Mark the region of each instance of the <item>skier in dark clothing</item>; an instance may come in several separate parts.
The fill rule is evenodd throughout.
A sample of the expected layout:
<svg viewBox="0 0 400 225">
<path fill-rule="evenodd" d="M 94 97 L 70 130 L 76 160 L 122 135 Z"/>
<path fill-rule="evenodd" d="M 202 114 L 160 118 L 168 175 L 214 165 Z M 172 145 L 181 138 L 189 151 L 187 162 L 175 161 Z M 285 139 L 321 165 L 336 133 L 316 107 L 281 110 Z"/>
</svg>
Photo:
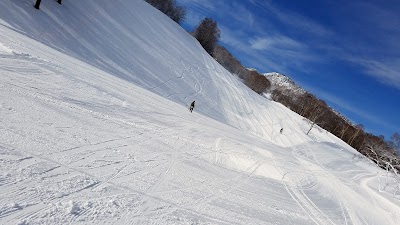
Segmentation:
<svg viewBox="0 0 400 225">
<path fill-rule="evenodd" d="M 191 111 L 189 112 L 192 112 L 195 106 L 195 101 L 193 101 L 190 106 L 189 110 Z"/>
<path fill-rule="evenodd" d="M 280 134 L 282 134 L 283 130 L 283 128 L 280 129 Z"/>
</svg>

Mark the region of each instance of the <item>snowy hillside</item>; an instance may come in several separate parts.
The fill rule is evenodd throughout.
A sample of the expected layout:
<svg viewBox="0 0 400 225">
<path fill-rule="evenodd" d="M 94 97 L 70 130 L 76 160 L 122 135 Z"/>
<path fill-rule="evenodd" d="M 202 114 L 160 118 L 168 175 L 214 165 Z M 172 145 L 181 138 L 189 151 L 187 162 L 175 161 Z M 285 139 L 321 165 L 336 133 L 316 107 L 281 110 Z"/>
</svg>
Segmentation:
<svg viewBox="0 0 400 225">
<path fill-rule="evenodd" d="M 264 73 L 263 75 L 267 77 L 267 78 L 271 83 L 271 89 L 274 89 L 280 87 L 285 89 L 289 89 L 293 91 L 293 93 L 302 94 L 304 94 L 306 91 L 299 86 L 294 83 L 290 78 L 282 74 L 275 72 L 271 72 L 269 73 Z"/>
<path fill-rule="evenodd" d="M 275 72 L 271 72 L 269 73 L 264 73 L 263 75 L 267 77 L 267 78 L 271 83 L 271 89 L 270 87 L 269 93 L 265 93 L 268 99 L 271 99 L 270 95 L 273 90 L 275 89 L 279 89 L 285 93 L 287 90 L 288 92 L 297 95 L 302 95 L 308 93 L 308 92 L 298 85 L 288 77 L 282 74 Z M 341 118 L 349 124 L 354 124 L 344 116 L 334 109 L 330 107 L 329 108 L 330 112 L 331 111 Z"/>
<path fill-rule="evenodd" d="M 309 136 L 305 135 L 309 125 L 299 116 L 281 105 L 255 94 L 211 58 L 189 34 L 168 18 L 141 0 L 108 0 L 64 1 L 62 6 L 55 1 L 42 1 L 40 12 L 33 8 L 31 1 L 1 0 L 0 6 L 0 224 L 261 224 L 398 224 L 400 220 L 400 193 L 395 191 L 399 185 L 394 178 L 359 156 L 357 152 L 332 135 L 322 130 L 313 129 Z M 188 104 L 196 99 L 196 108 L 192 114 L 187 110 Z"/>
</svg>

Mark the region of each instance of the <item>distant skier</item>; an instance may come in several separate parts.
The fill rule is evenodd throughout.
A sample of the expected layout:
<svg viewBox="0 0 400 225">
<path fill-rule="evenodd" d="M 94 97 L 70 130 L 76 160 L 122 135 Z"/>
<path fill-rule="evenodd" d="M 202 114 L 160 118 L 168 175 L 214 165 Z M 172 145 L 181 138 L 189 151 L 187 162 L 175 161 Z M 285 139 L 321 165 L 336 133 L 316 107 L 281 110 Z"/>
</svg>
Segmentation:
<svg viewBox="0 0 400 225">
<path fill-rule="evenodd" d="M 195 102 L 194 100 L 191 104 L 189 109 L 192 114 L 192 112 L 195 106 Z"/>
<path fill-rule="evenodd" d="M 280 129 L 280 134 L 282 134 L 283 130 L 283 128 Z"/>
</svg>

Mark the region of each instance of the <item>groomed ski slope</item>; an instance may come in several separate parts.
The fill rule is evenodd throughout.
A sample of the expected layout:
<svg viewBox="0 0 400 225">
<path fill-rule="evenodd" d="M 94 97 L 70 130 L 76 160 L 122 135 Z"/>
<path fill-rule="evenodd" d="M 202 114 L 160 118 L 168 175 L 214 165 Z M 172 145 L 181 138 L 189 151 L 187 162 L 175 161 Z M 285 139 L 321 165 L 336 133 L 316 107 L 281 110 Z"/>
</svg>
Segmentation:
<svg viewBox="0 0 400 225">
<path fill-rule="evenodd" d="M 400 193 L 395 191 L 399 186 L 394 178 L 359 156 L 356 151 L 332 135 L 321 129 L 314 128 L 309 136 L 305 135 L 309 126 L 301 117 L 281 105 L 254 93 L 212 59 L 188 33 L 161 13 L 141 0 L 117 0 L 65 1 L 61 7 L 56 1 L 42 1 L 40 12 L 32 7 L 33 1 L 17 0 L 1 0 L 0 8 L 0 224 L 301 224 L 400 224 Z M 188 112 L 188 106 L 192 100 L 196 100 L 196 107 L 193 113 Z"/>
</svg>

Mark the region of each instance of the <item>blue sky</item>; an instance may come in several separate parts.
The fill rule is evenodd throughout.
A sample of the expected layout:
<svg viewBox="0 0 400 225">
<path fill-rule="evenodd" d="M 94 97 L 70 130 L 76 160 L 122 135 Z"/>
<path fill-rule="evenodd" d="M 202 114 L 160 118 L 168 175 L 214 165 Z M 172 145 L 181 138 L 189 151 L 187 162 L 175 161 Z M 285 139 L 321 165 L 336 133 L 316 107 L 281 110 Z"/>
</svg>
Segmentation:
<svg viewBox="0 0 400 225">
<path fill-rule="evenodd" d="M 177 0 L 178 4 L 185 7 L 188 12 L 183 27 L 190 31 L 205 17 L 210 17 L 216 20 L 221 31 L 220 44 L 224 46 L 247 67 L 255 68 L 260 72 L 279 72 L 288 76 L 301 86 L 325 101 L 332 107 L 356 124 L 363 124 L 366 131 L 378 135 L 383 135 L 388 139 L 395 132 L 400 132 L 400 0 L 307 0 L 301 1 L 281 0 Z"/>
</svg>

